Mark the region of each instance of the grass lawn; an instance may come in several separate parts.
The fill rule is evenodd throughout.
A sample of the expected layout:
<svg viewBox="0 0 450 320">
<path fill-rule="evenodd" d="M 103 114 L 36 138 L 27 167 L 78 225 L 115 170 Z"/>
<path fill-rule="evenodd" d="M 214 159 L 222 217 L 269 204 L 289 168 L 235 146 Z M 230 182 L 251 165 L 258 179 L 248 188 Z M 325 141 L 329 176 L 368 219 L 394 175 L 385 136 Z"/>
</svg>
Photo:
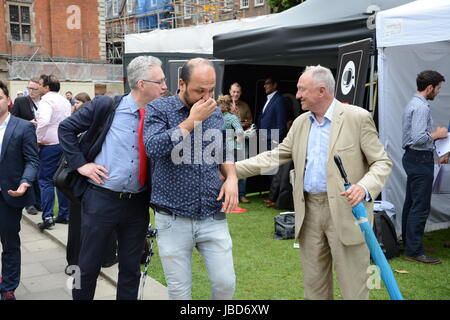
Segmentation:
<svg viewBox="0 0 450 320">
<path fill-rule="evenodd" d="M 274 226 L 274 217 L 282 211 L 266 207 L 262 200 L 268 196 L 256 194 L 248 197 L 251 203 L 240 205 L 248 212 L 227 215 L 230 231 L 233 241 L 233 251 L 234 263 L 237 281 L 234 299 L 255 300 L 292 300 L 303 299 L 303 279 L 298 249 L 293 249 L 293 240 L 277 240 L 273 238 Z M 392 270 L 408 271 L 404 274 L 394 273 L 403 296 L 407 300 L 430 299 L 437 300 L 450 299 L 450 249 L 442 247 L 444 241 L 450 241 L 450 228 L 425 234 L 424 246 L 434 248 L 438 252 L 432 255 L 440 258 L 443 263 L 439 265 L 428 265 L 404 261 L 403 255 L 398 258 L 389 260 Z M 194 250 L 193 261 L 193 288 L 192 293 L 193 299 L 204 300 L 210 299 L 210 283 L 202 260 L 198 252 Z M 158 255 L 158 248 L 155 240 L 155 254 L 152 259 L 148 274 L 166 286 L 162 268 Z M 370 299 L 375 300 L 390 299 L 382 283 L 381 288 L 370 290 Z M 342 299 L 335 280 L 335 299 Z M 154 215 L 151 214 L 152 225 L 154 226 Z"/>
</svg>

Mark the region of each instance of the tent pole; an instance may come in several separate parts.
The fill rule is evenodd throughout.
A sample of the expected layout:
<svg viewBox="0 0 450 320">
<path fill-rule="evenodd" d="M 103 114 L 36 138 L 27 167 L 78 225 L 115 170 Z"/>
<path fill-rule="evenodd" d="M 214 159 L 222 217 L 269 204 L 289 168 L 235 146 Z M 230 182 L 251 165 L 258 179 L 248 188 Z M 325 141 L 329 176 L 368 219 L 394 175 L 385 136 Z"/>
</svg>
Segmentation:
<svg viewBox="0 0 450 320">
<path fill-rule="evenodd" d="M 374 107 L 373 104 L 374 86 L 372 85 L 370 86 L 369 87 L 369 111 L 372 112 Z M 370 62 L 370 77 L 369 82 L 372 83 L 373 83 L 374 79 L 374 63 L 375 55 L 371 55 Z"/>
</svg>

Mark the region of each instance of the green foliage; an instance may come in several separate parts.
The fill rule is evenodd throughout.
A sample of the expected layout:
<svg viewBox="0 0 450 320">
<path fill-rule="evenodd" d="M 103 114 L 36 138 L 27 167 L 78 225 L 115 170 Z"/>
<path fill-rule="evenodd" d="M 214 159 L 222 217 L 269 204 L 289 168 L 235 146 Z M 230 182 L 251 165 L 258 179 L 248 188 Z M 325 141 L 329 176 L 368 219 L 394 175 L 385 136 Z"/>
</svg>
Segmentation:
<svg viewBox="0 0 450 320">
<path fill-rule="evenodd" d="M 307 0 L 269 0 L 269 5 L 270 7 L 275 9 L 276 12 L 281 12 L 285 10 L 295 6 Z"/>
</svg>

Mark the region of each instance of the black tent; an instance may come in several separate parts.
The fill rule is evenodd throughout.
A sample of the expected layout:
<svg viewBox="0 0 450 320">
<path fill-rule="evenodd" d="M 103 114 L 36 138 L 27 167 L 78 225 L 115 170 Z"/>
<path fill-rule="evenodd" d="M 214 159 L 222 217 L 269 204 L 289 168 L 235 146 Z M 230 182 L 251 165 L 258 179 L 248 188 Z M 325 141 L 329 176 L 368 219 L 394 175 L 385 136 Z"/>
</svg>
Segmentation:
<svg viewBox="0 0 450 320">
<path fill-rule="evenodd" d="M 338 49 L 340 45 L 368 38 L 375 39 L 375 13 L 380 10 L 384 10 L 411 2 L 412 0 L 309 0 L 283 12 L 271 15 L 266 19 L 254 23 L 251 27 L 244 30 L 220 34 L 213 36 L 213 57 L 225 60 L 225 70 L 223 82 L 223 91 L 227 92 L 229 84 L 237 81 L 242 85 L 243 91 L 242 99 L 251 105 L 254 120 L 260 113 L 266 97 L 263 88 L 264 78 L 268 75 L 274 76 L 280 80 L 278 89 L 282 92 L 285 97 L 290 97 L 293 110 L 300 111 L 298 103 L 295 99 L 296 85 L 299 75 L 305 66 L 319 64 L 326 66 L 335 71 L 338 58 Z M 247 192 L 268 190 L 268 185 L 263 176 L 249 178 L 253 180 L 247 184 Z"/>
<path fill-rule="evenodd" d="M 216 35 L 213 39 L 214 45 L 213 54 L 215 58 L 225 59 L 227 64 L 247 64 L 280 65 L 302 66 L 319 63 L 331 67 L 335 67 L 337 62 L 337 54 L 339 45 L 367 38 L 375 38 L 375 29 L 374 12 L 387 9 L 411 2 L 411 0 L 341 0 L 337 1 L 317 0 L 309 0 L 281 13 L 275 14 L 268 20 L 264 20 L 264 25 L 256 23 L 253 29 Z"/>
</svg>

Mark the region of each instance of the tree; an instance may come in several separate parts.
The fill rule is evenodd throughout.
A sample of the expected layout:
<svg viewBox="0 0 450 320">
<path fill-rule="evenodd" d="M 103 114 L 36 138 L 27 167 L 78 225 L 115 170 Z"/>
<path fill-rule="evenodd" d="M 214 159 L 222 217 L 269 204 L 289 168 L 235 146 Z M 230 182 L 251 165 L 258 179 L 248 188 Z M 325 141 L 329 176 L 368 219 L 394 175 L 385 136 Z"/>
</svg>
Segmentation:
<svg viewBox="0 0 450 320">
<path fill-rule="evenodd" d="M 270 7 L 275 9 L 276 12 L 281 12 L 285 10 L 295 6 L 307 0 L 269 0 L 269 5 Z"/>
</svg>

